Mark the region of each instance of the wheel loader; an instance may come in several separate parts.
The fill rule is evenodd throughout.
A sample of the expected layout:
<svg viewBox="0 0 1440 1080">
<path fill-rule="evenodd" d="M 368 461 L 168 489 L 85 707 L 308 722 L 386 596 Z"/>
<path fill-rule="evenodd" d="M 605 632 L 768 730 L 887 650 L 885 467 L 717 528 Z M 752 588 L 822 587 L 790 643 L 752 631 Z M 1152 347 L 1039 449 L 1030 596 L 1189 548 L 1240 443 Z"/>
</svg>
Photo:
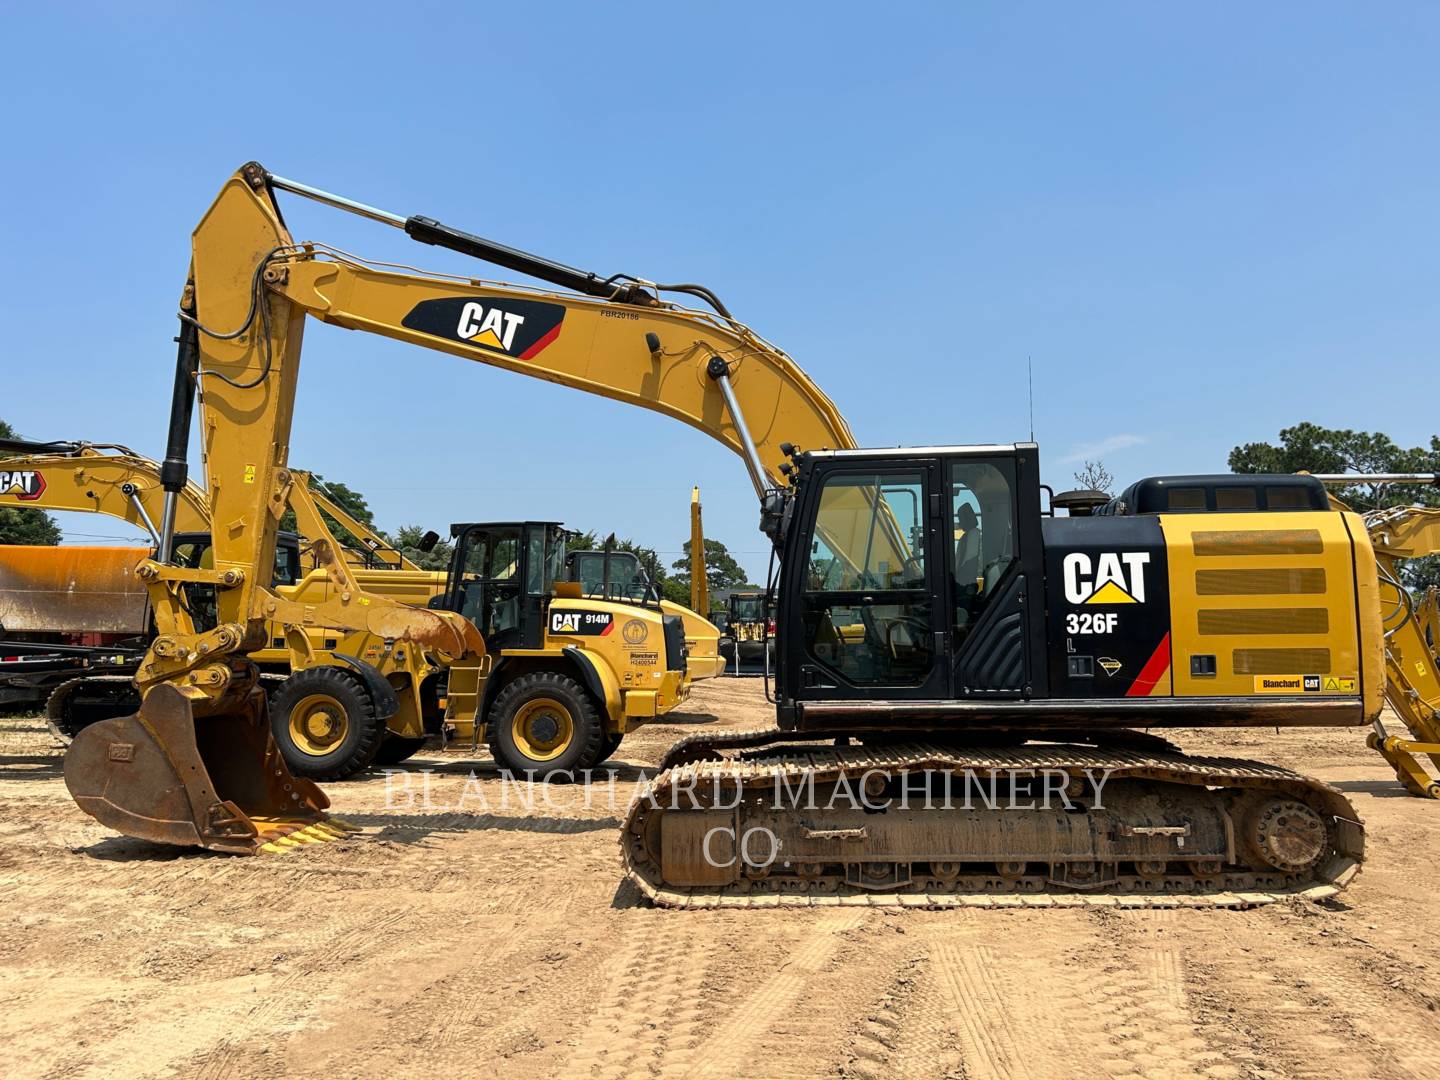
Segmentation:
<svg viewBox="0 0 1440 1080">
<path fill-rule="evenodd" d="M 526 741 L 521 724 L 498 741 L 497 762 L 515 772 L 558 772 L 594 767 L 614 752 L 625 732 L 684 701 L 691 679 L 711 677 L 718 632 L 688 609 L 642 595 L 594 607 L 652 643 L 650 648 L 618 649 L 588 637 L 553 633 L 543 618 L 523 626 L 494 624 L 505 612 L 475 609 L 485 631 L 527 652 L 523 659 L 493 645 L 485 693 L 476 699 L 477 675 L 415 650 L 391 650 L 372 636 L 307 626 L 304 653 L 294 653 L 285 626 L 270 624 L 266 645 L 251 653 L 268 692 L 277 747 L 295 774 L 314 779 L 345 779 L 372 765 L 402 762 L 433 736 L 450 748 L 475 751 L 494 718 L 505 724 L 525 702 L 498 694 L 519 676 L 553 675 L 556 700 L 567 703 L 534 721 L 569 733 L 564 740 Z M 24 599 L 27 616 L 97 626 L 121 614 L 133 624 L 124 650 L 49 646 L 47 681 L 27 671 L 23 677 L 37 691 L 52 681 L 46 707 L 52 729 L 66 742 L 89 723 L 139 706 L 131 681 L 148 621 L 143 590 L 127 604 L 58 614 L 103 589 L 125 589 L 141 553 L 135 548 L 88 552 L 90 581 L 76 579 L 74 549 L 0 547 L 0 605 Z M 308 542 L 282 532 L 277 542 L 273 588 L 303 605 L 323 602 L 347 574 L 369 593 L 407 604 L 464 607 L 458 583 L 470 578 L 460 554 L 449 573 L 423 571 L 295 472 L 307 495 L 294 505 Z M 0 442 L 0 451 L 26 453 L 10 461 L 31 476 L 31 506 L 106 513 L 150 525 L 159 488 L 158 466 L 130 450 L 79 443 L 24 443 Z M 527 553 L 534 544 L 563 553 L 563 531 L 557 523 L 528 526 L 454 526 L 456 536 L 507 534 L 506 551 Z M 192 570 L 211 567 L 213 551 L 208 532 L 177 532 L 171 546 L 173 563 Z M 191 483 L 175 518 L 187 530 L 208 523 L 207 498 Z M 202 626 L 215 623 L 213 590 L 192 584 L 185 601 Z M 320 511 L 344 525 L 361 547 L 341 548 Z M 43 588 L 35 567 L 53 570 L 57 553 L 70 572 Z M 543 569 L 544 593 L 574 591 Z M 103 664 L 103 670 L 73 670 L 69 660 Z M 447 719 L 446 697 L 453 673 L 456 699 Z M 358 663 L 373 669 L 389 685 L 381 687 Z M 344 552 L 345 570 L 332 566 L 334 552 Z M 682 626 L 683 639 L 676 645 L 674 626 Z"/>
<path fill-rule="evenodd" d="M 1038 447 L 1031 443 L 860 449 L 836 407 L 788 356 L 746 328 L 707 287 L 588 273 L 417 216 L 401 217 L 273 174 L 252 161 L 230 178 L 194 233 L 173 402 L 167 492 L 183 481 L 189 385 L 204 380 L 217 560 L 202 579 L 159 560 L 141 566 L 160 610 L 187 579 L 216 585 L 221 628 L 199 634 L 177 613 L 137 676 L 148 693 L 139 715 L 87 728 L 66 755 L 66 780 L 81 807 L 121 832 L 253 852 L 275 823 L 323 822 L 324 796 L 287 774 L 252 707 L 254 622 L 293 614 L 252 577 L 271 560 L 278 509 L 292 480 L 284 459 L 306 318 L 384 336 L 656 410 L 705 431 L 740 455 L 759 499 L 761 528 L 775 548 L 775 729 L 699 735 L 676 744 L 622 826 L 628 876 L 655 903 L 691 907 L 809 904 L 1240 906 L 1335 894 L 1363 861 L 1363 829 L 1349 800 L 1328 785 L 1261 762 L 1186 756 L 1152 731 L 1164 727 L 1362 726 L 1377 720 L 1387 688 L 1387 624 L 1376 545 L 1362 516 L 1328 506 L 1319 482 L 1287 477 L 1147 479 L 1113 513 L 1056 517 L 1043 503 Z M 277 209 L 280 192 L 306 197 L 558 287 L 560 291 L 382 267 L 318 242 L 294 243 Z M 411 611 L 357 612 L 355 593 L 314 617 L 477 659 L 484 645 L 449 618 L 428 624 Z M 1433 676 L 1428 653 L 1412 661 Z"/>
<path fill-rule="evenodd" d="M 742 663 L 763 664 L 768 671 L 773 661 L 774 620 L 769 615 L 766 593 L 763 589 L 731 590 L 725 598 L 725 631 L 731 641 L 732 659 Z"/>
</svg>

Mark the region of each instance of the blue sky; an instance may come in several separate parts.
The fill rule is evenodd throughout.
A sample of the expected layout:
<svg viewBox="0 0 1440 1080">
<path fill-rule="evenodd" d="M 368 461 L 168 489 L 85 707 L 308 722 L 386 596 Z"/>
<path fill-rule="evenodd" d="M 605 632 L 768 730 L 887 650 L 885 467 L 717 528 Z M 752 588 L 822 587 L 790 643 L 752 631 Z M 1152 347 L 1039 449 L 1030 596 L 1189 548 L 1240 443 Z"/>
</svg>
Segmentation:
<svg viewBox="0 0 1440 1080">
<path fill-rule="evenodd" d="M 1010 441 L 1027 437 L 1026 356 L 1034 359 L 1035 427 L 1047 481 L 1064 486 L 1083 457 L 1101 455 L 1122 483 L 1147 473 L 1222 470 L 1229 448 L 1300 420 L 1383 431 L 1410 445 L 1436 432 L 1440 157 L 1440 7 L 1324 4 L 643 4 L 464 5 L 415 3 L 334 5 L 66 4 L 13 6 L 6 14 L 3 263 L 6 388 L 0 414 L 28 436 L 122 442 L 157 456 L 162 448 L 178 299 L 190 230 L 228 173 L 245 161 L 404 214 L 418 213 L 591 270 L 710 284 L 738 316 L 789 351 L 835 400 L 864 445 Z M 639 410 L 376 338 L 316 325 L 308 330 L 291 462 L 363 490 L 383 526 L 533 515 L 630 535 L 675 556 L 686 533 L 689 487 L 702 485 L 708 529 L 759 576 L 766 560 L 741 461 L 689 428 Z M 463 272 L 466 260 L 411 243 L 400 233 L 291 200 L 286 212 L 295 233 L 373 256 Z M 117 522 L 68 519 L 73 536 L 125 537 Z"/>
</svg>

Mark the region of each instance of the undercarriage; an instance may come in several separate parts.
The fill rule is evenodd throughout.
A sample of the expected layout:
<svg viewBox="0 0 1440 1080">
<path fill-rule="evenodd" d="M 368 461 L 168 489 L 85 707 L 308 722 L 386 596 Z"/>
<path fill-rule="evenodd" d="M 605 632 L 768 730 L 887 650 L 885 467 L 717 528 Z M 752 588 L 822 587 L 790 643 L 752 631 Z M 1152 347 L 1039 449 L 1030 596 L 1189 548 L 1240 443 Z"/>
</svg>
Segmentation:
<svg viewBox="0 0 1440 1080">
<path fill-rule="evenodd" d="M 677 907 L 896 905 L 926 907 L 1087 905 L 1249 907 L 1294 897 L 1322 899 L 1341 891 L 1357 872 L 1363 857 L 1363 829 L 1350 802 L 1333 788 L 1278 767 L 1236 759 L 1187 757 L 1177 752 L 1053 743 L 974 747 L 929 741 L 862 746 L 807 745 L 780 731 L 688 741 L 676 747 L 658 776 L 631 806 L 621 843 L 630 879 L 655 903 Z"/>
</svg>

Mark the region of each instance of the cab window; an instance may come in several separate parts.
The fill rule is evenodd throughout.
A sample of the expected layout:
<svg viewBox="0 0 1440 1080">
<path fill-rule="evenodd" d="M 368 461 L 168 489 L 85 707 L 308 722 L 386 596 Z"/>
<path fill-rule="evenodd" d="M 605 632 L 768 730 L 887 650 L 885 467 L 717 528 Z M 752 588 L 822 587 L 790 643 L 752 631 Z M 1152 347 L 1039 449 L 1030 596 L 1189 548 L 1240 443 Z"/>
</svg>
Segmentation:
<svg viewBox="0 0 1440 1080">
<path fill-rule="evenodd" d="M 933 667 L 932 606 L 925 578 L 924 485 L 919 472 L 889 474 L 836 472 L 824 479 L 805 568 L 801 610 L 805 647 L 810 657 L 853 684 L 865 686 L 916 686 L 925 679 Z"/>
<path fill-rule="evenodd" d="M 516 530 L 473 529 L 464 534 L 464 550 L 459 584 L 461 614 L 475 623 L 484 634 L 492 635 L 518 627 L 520 618 L 519 597 L 520 588 L 519 573 L 520 538 Z"/>
<path fill-rule="evenodd" d="M 1285 510 L 1308 509 L 1312 507 L 1309 492 L 1304 488 L 1296 486 L 1273 486 L 1266 489 L 1267 501 L 1267 507 L 1272 510 Z"/>
<path fill-rule="evenodd" d="M 952 525 L 949 547 L 954 594 L 953 619 L 957 645 L 964 641 L 994 597 L 998 585 L 1017 558 L 1013 460 L 999 459 L 990 462 L 956 461 L 950 465 L 950 518 Z"/>
<path fill-rule="evenodd" d="M 542 595 L 546 592 L 544 576 L 546 568 L 545 551 L 545 534 L 543 529 L 531 528 L 527 540 L 527 593 L 533 596 Z"/>
</svg>

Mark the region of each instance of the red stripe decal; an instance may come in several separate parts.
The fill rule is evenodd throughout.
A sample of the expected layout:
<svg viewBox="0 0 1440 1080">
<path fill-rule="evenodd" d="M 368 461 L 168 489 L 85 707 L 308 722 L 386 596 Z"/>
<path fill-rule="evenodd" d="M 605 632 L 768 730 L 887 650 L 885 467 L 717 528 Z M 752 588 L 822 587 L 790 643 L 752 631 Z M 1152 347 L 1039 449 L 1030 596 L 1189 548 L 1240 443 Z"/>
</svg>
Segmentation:
<svg viewBox="0 0 1440 1080">
<path fill-rule="evenodd" d="M 558 338 L 563 322 L 558 324 L 518 357 L 525 361 L 531 359 Z"/>
<path fill-rule="evenodd" d="M 607 635 L 612 631 L 615 623 L 612 617 L 611 623 L 610 621 L 601 632 L 601 636 Z"/>
<path fill-rule="evenodd" d="M 1148 696 L 1170 667 L 1170 650 L 1169 633 L 1167 632 L 1128 690 L 1126 696 Z"/>
</svg>

